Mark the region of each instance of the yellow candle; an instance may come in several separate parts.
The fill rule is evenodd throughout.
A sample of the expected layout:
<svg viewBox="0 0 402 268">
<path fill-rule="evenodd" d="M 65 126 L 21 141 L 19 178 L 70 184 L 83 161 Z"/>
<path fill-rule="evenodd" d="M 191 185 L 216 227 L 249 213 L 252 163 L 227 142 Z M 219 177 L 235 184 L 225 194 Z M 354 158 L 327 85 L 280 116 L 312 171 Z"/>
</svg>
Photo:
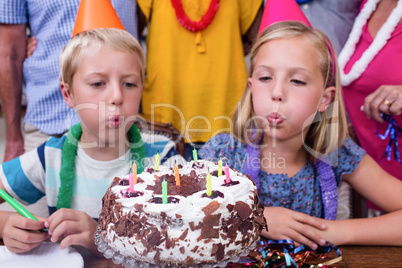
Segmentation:
<svg viewBox="0 0 402 268">
<path fill-rule="evenodd" d="M 166 204 L 168 203 L 167 192 L 167 183 L 165 179 L 164 180 L 162 183 L 162 204 Z"/>
<path fill-rule="evenodd" d="M 176 181 L 176 186 L 180 186 L 180 176 L 177 164 L 175 162 L 174 169 L 174 173 Z"/>
<path fill-rule="evenodd" d="M 212 194 L 211 178 L 211 176 L 208 172 L 207 177 L 207 193 L 206 191 L 207 196 L 211 196 Z"/>
<path fill-rule="evenodd" d="M 155 158 L 155 166 L 154 170 L 157 171 L 158 171 L 159 164 L 160 158 L 159 152 L 157 152 L 157 154 Z"/>
<path fill-rule="evenodd" d="M 222 161 L 221 158 L 218 162 L 218 177 L 222 175 Z"/>
<path fill-rule="evenodd" d="M 133 176 L 134 184 L 137 184 L 137 166 L 135 162 L 135 160 L 132 166 Z"/>
</svg>

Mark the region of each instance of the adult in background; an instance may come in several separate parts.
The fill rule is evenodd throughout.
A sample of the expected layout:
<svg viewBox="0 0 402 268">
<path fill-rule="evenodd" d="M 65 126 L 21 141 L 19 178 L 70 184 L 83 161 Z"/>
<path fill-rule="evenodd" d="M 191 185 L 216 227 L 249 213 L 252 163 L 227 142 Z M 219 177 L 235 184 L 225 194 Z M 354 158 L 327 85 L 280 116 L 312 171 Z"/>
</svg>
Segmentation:
<svg viewBox="0 0 402 268">
<path fill-rule="evenodd" d="M 402 0 L 366 0 L 362 3 L 360 12 L 356 19 L 349 38 L 339 56 L 339 62 L 341 73 L 341 79 L 346 108 L 360 144 L 372 158 L 376 160 L 385 171 L 402 180 L 402 164 L 398 160 L 398 156 L 393 153 L 399 150 L 394 141 L 402 142 L 401 138 L 397 136 L 390 140 L 391 134 L 383 140 L 376 135 L 377 131 L 381 134 L 385 134 L 390 124 L 380 117 L 380 113 L 391 115 L 400 129 L 402 125 L 401 109 L 402 103 L 402 77 L 400 73 L 402 66 Z M 380 214 L 375 206 L 369 203 L 369 217 Z M 394 142 L 389 160 L 384 155 L 390 142 Z M 360 109 L 364 103 L 364 112 Z"/>
<path fill-rule="evenodd" d="M 192 145 L 197 142 L 203 143 L 216 134 L 231 128 L 231 113 L 235 108 L 246 85 L 247 77 L 243 43 L 249 44 L 257 34 L 262 10 L 262 0 L 236 0 L 232 1 L 206 0 L 138 0 L 140 25 L 149 24 L 146 40 L 147 48 L 147 76 L 142 101 L 142 115 L 149 120 L 165 123 L 169 122 L 183 133 L 187 146 L 186 151 L 187 159 L 191 158 Z M 141 35 L 143 27 L 138 27 Z"/>
</svg>

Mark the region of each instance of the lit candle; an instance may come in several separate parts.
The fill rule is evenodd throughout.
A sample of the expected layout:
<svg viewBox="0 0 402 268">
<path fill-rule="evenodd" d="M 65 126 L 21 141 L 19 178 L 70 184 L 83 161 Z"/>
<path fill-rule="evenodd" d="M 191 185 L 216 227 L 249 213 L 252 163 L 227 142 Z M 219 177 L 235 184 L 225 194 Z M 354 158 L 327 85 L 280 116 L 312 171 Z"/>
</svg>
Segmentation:
<svg viewBox="0 0 402 268">
<path fill-rule="evenodd" d="M 228 183 L 232 182 L 231 181 L 229 169 L 229 167 L 226 163 L 225 168 L 226 181 L 224 182 Z"/>
<path fill-rule="evenodd" d="M 206 191 L 207 196 L 211 196 L 212 194 L 211 178 L 211 176 L 209 172 L 208 171 L 207 178 L 207 193 Z"/>
<path fill-rule="evenodd" d="M 165 179 L 164 179 L 162 183 L 162 204 L 166 204 L 168 203 L 167 192 L 167 183 Z"/>
<path fill-rule="evenodd" d="M 158 171 L 160 156 L 158 151 L 157 154 L 155 158 L 155 166 L 154 170 L 157 171 Z"/>
<path fill-rule="evenodd" d="M 134 192 L 134 187 L 133 178 L 133 174 L 131 171 L 129 174 L 129 190 L 130 192 Z"/>
<path fill-rule="evenodd" d="M 193 153 L 193 158 L 194 162 L 198 161 L 198 158 L 197 151 L 194 146 Z"/>
<path fill-rule="evenodd" d="M 174 173 L 176 181 L 176 186 L 180 186 L 180 176 L 177 164 L 175 162 L 174 169 Z"/>
<path fill-rule="evenodd" d="M 218 162 L 218 177 L 222 175 L 222 161 L 221 158 Z"/>
<path fill-rule="evenodd" d="M 132 166 L 133 177 L 134 183 L 135 184 L 137 184 L 137 166 L 135 162 L 135 159 L 134 162 Z"/>
</svg>

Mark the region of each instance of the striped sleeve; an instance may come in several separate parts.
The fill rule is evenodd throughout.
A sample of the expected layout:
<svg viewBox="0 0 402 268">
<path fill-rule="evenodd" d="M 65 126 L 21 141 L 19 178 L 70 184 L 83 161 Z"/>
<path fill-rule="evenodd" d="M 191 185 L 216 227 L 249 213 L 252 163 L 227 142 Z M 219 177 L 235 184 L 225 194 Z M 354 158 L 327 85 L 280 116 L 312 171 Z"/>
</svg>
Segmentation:
<svg viewBox="0 0 402 268">
<path fill-rule="evenodd" d="M 35 203 L 35 202 L 45 195 L 45 171 L 43 167 L 45 165 L 40 161 L 43 161 L 39 155 L 38 150 L 32 150 L 10 161 L 3 163 L 0 170 L 0 176 L 3 184 L 7 192 L 20 202 L 26 205 Z"/>
</svg>

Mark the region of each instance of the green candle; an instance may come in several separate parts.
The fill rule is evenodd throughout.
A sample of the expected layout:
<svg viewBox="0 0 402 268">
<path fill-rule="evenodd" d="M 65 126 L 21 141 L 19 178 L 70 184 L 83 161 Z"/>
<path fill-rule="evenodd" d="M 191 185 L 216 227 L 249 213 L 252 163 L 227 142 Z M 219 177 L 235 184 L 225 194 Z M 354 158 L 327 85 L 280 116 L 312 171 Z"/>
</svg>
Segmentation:
<svg viewBox="0 0 402 268">
<path fill-rule="evenodd" d="M 222 175 L 222 161 L 221 158 L 218 162 L 218 177 Z"/>
<path fill-rule="evenodd" d="M 155 171 L 158 171 L 159 164 L 160 158 L 159 152 L 157 152 L 157 154 L 155 158 L 155 169 L 154 167 Z"/>
<path fill-rule="evenodd" d="M 211 176 L 209 172 L 207 175 L 207 193 L 206 191 L 207 196 L 211 196 L 212 194 L 211 178 Z"/>
<path fill-rule="evenodd" d="M 0 197 L 1 197 L 8 203 L 21 215 L 27 218 L 38 221 L 39 220 L 35 217 L 20 204 L 3 190 L 4 189 L 0 189 Z"/>
<path fill-rule="evenodd" d="M 168 203 L 167 192 L 167 183 L 165 179 L 164 179 L 162 183 L 162 204 L 166 204 Z"/>
<path fill-rule="evenodd" d="M 195 162 L 199 160 L 198 159 L 197 151 L 194 146 L 193 153 L 193 159 Z"/>
</svg>

